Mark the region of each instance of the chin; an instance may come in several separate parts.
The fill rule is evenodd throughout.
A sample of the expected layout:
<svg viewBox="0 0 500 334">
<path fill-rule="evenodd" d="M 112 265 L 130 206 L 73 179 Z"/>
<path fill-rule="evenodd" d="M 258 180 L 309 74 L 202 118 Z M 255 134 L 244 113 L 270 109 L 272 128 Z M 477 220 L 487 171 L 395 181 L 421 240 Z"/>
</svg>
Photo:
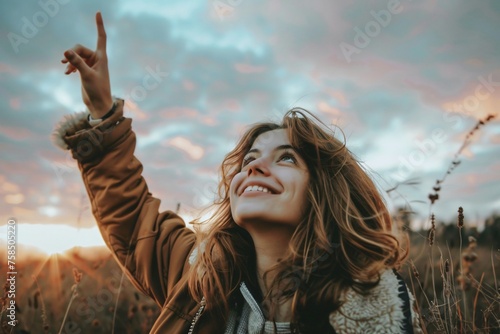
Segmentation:
<svg viewBox="0 0 500 334">
<path fill-rule="evenodd" d="M 234 220 L 238 225 L 243 226 L 250 224 L 256 224 L 256 223 L 269 221 L 269 217 L 265 217 L 267 216 L 263 214 L 249 213 L 239 213 L 239 214 L 235 216 Z"/>
<path fill-rule="evenodd" d="M 244 228 L 249 227 L 259 227 L 257 226 L 266 227 L 286 227 L 284 226 L 292 227 L 296 227 L 296 225 L 289 222 L 290 221 L 283 220 L 283 216 L 271 216 L 265 213 L 259 214 L 253 213 L 255 214 L 240 214 L 234 219 L 237 225 Z"/>
</svg>

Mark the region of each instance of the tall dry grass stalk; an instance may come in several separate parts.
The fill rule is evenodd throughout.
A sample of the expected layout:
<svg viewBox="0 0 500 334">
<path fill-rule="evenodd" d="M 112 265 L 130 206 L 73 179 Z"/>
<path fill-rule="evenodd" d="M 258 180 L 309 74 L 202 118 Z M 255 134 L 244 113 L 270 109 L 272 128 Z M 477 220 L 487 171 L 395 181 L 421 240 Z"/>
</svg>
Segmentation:
<svg viewBox="0 0 500 334">
<path fill-rule="evenodd" d="M 482 127 L 493 120 L 497 115 L 495 114 L 490 114 L 483 119 L 478 121 L 473 128 L 469 131 L 465 137 L 463 142 L 458 150 L 455 154 L 446 171 L 442 177 L 436 181 L 433 187 L 434 192 L 429 194 L 428 196 L 430 203 L 429 208 L 429 212 L 431 212 L 432 207 L 439 198 L 439 194 L 446 179 L 455 169 L 455 168 L 459 166 L 461 162 L 460 157 L 466 147 L 470 144 L 473 137 Z"/>
<path fill-rule="evenodd" d="M 50 329 L 47 318 L 47 313 L 45 304 L 43 296 L 36 276 L 32 276 L 33 281 L 34 280 L 36 287 L 37 291 L 37 295 L 40 296 L 41 310 L 42 326 L 44 331 L 46 332 Z"/>
<path fill-rule="evenodd" d="M 116 298 L 113 312 L 112 325 L 112 330 L 111 334 L 114 334 L 115 332 L 116 317 L 117 313 L 119 298 L 120 295 L 122 290 L 125 274 L 122 270 L 120 281 L 120 282 Z M 127 254 L 127 258 L 128 260 L 128 256 Z"/>
<path fill-rule="evenodd" d="M 62 334 L 63 333 L 63 329 L 68 315 L 69 311 L 74 300 L 78 295 L 78 287 L 81 281 L 82 275 L 81 271 L 80 273 L 75 267 L 73 270 L 74 283 L 72 287 L 71 288 L 71 293 L 70 300 L 66 309 L 66 311 L 59 331 L 58 334 Z"/>
<path fill-rule="evenodd" d="M 437 295 L 435 287 L 435 283 L 434 262 L 434 246 L 433 248 L 434 243 L 436 226 L 435 225 L 435 216 L 433 213 L 431 216 L 431 228 L 429 232 L 429 238 L 428 236 L 429 242 L 430 252 L 429 252 L 431 267 L 430 265 L 431 271 L 432 285 L 434 293 L 434 298 L 432 302 L 433 306 L 437 304 Z"/>
<path fill-rule="evenodd" d="M 115 306 L 113 311 L 112 326 L 112 330 L 111 334 L 114 334 L 115 332 L 116 317 L 117 313 L 119 299 L 122 289 L 125 276 L 125 273 L 126 272 L 122 271 L 118 290 L 115 302 Z M 129 263 L 130 257 L 130 255 L 132 251 L 132 239 L 129 244 L 125 261 L 125 268 L 127 268 Z"/>
<path fill-rule="evenodd" d="M 464 215 L 463 214 L 463 208 L 459 206 L 458 213 L 458 219 L 457 223 L 459 235 L 459 251 L 461 255 L 462 253 L 462 248 L 463 244 L 462 235 Z M 462 298 L 464 309 L 463 307 L 464 313 L 464 317 L 467 321 L 467 307 L 466 300 L 465 287 L 461 282 L 462 294 Z M 460 279 L 461 277 L 464 281 L 464 270 L 463 261 L 460 261 L 460 274 L 458 278 L 460 284 Z"/>
</svg>

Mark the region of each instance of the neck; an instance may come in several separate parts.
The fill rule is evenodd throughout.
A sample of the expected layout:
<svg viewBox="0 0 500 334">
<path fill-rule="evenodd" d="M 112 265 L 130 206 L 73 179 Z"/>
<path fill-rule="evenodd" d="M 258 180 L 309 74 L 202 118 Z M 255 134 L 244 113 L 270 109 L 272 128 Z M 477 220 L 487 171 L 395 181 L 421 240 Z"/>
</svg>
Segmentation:
<svg viewBox="0 0 500 334">
<path fill-rule="evenodd" d="M 286 254 L 288 250 L 288 246 L 293 232 L 288 229 L 278 228 L 280 229 L 261 231 L 249 231 L 250 235 L 251 235 L 255 246 L 257 267 L 257 274 L 261 279 L 263 275 L 266 272 L 279 262 Z M 271 282 L 270 277 L 268 277 L 265 282 Z M 271 272 L 268 276 L 273 276 Z M 264 293 L 267 292 L 263 290 Z"/>
<path fill-rule="evenodd" d="M 248 231 L 252 237 L 255 246 L 256 254 L 257 275 L 259 286 L 264 296 L 268 293 L 268 288 L 274 280 L 276 273 L 272 271 L 267 274 L 264 279 L 264 274 L 287 255 L 288 247 L 293 232 L 290 228 L 279 227 L 275 229 L 255 230 L 252 229 Z M 290 301 L 282 303 L 284 304 L 278 305 L 277 312 L 274 316 L 276 321 L 282 321 L 289 320 Z"/>
</svg>

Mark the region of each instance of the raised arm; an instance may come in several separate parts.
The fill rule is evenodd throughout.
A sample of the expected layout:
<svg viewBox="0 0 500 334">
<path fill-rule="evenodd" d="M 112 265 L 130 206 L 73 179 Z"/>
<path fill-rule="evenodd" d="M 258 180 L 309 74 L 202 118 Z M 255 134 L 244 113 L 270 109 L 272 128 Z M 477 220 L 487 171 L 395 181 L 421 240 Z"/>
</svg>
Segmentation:
<svg viewBox="0 0 500 334">
<path fill-rule="evenodd" d="M 131 126 L 132 120 L 123 116 L 124 101 L 117 99 L 110 116 L 95 125 L 89 123 L 87 112 L 69 115 L 57 126 L 53 134 L 53 141 L 63 149 L 70 149 L 78 164 L 92 207 L 92 211 L 107 245 L 138 288 L 151 296 L 161 305 L 166 301 L 171 290 L 188 268 L 187 260 L 195 242 L 194 232 L 187 228 L 181 218 L 171 211 L 159 213 L 160 200 L 152 196 L 142 175 L 143 165 L 134 155 L 136 138 Z M 66 61 L 70 63 L 65 73 L 80 72 L 82 83 L 83 98 L 93 119 L 97 119 L 106 114 L 113 104 L 109 90 L 109 79 L 105 49 L 105 34 L 101 16 L 98 12 L 96 19 L 99 33 L 97 50 L 95 52 L 79 45 L 75 46 L 71 52 L 65 51 Z"/>
</svg>

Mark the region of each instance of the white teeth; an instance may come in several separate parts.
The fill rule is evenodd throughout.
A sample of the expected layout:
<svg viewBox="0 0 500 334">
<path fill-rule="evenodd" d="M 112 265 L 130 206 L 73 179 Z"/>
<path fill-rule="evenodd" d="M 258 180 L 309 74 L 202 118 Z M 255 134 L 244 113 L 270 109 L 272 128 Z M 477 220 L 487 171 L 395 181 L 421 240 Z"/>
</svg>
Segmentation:
<svg viewBox="0 0 500 334">
<path fill-rule="evenodd" d="M 245 188 L 244 192 L 257 191 L 263 192 L 266 193 L 270 193 L 270 190 L 261 186 L 253 185 L 254 186 L 249 186 L 246 188 Z"/>
</svg>

